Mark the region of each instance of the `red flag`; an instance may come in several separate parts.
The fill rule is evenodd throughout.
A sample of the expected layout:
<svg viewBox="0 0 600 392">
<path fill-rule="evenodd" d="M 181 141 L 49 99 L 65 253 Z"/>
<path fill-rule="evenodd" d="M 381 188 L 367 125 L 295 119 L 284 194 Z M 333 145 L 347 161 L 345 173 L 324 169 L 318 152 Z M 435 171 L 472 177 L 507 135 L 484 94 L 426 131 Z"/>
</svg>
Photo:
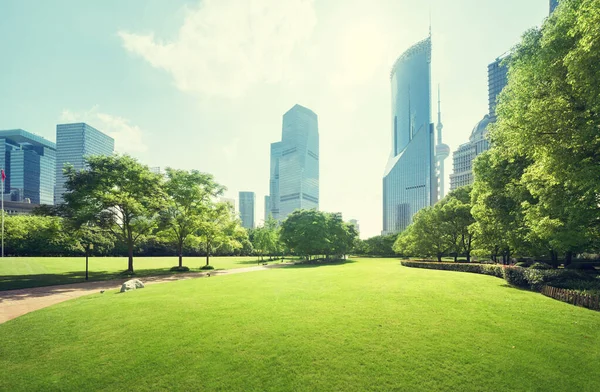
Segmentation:
<svg viewBox="0 0 600 392">
<path fill-rule="evenodd" d="M 5 171 L 2 168 L 1 171 L 1 177 L 3 182 L 5 181 L 6 177 Z"/>
</svg>

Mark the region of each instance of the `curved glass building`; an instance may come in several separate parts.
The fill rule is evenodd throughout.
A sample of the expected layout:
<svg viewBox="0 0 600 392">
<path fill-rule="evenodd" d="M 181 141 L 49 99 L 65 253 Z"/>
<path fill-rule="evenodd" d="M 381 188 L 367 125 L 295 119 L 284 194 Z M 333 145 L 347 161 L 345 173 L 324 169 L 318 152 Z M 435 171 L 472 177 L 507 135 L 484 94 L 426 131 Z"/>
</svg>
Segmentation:
<svg viewBox="0 0 600 392">
<path fill-rule="evenodd" d="M 392 100 L 392 144 L 391 153 L 385 171 L 383 181 L 383 235 L 403 231 L 412 221 L 413 215 L 422 208 L 434 204 L 437 200 L 437 181 L 434 150 L 434 128 L 431 122 L 431 38 L 429 37 L 410 48 L 397 59 L 390 73 Z"/>
</svg>

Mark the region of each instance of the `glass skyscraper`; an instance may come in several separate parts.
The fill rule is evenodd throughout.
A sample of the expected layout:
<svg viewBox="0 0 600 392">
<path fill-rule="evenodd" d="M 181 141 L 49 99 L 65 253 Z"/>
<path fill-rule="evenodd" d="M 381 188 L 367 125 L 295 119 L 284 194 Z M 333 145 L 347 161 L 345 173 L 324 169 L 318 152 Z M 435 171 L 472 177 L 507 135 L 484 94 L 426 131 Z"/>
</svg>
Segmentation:
<svg viewBox="0 0 600 392">
<path fill-rule="evenodd" d="M 268 220 L 269 216 L 271 213 L 270 209 L 271 203 L 269 194 L 264 197 L 264 220 L 265 222 Z"/>
<path fill-rule="evenodd" d="M 397 59 L 390 73 L 392 98 L 392 149 L 384 175 L 383 182 L 383 235 L 402 231 L 412 222 L 412 218 L 419 210 L 436 202 L 438 184 L 434 152 L 434 129 L 431 120 L 431 36 L 409 48 Z"/>
<path fill-rule="evenodd" d="M 243 228 L 251 229 L 255 227 L 255 192 L 239 192 L 239 210 Z"/>
<path fill-rule="evenodd" d="M 85 157 L 96 155 L 112 155 L 114 151 L 114 139 L 85 123 L 75 123 L 71 124 L 58 124 L 56 130 L 56 148 L 57 152 L 56 159 L 56 184 L 54 198 L 56 204 L 63 203 L 63 195 L 66 191 L 65 186 L 66 179 L 63 173 L 64 164 L 70 164 L 77 170 L 81 170 L 85 168 Z"/>
<path fill-rule="evenodd" d="M 510 54 L 504 54 L 496 59 L 495 61 L 488 65 L 488 97 L 489 115 L 493 123 L 496 119 L 496 115 L 495 111 L 499 94 L 500 94 L 508 82 L 508 68 L 507 61 L 503 61 L 509 58 Z"/>
<path fill-rule="evenodd" d="M 0 131 L 0 156 L 4 158 L 2 165 L 7 177 L 4 184 L 4 195 L 10 194 L 10 201 L 21 202 L 27 200 L 34 204 L 45 204 L 52 205 L 55 181 L 54 174 L 55 170 L 56 144 L 43 138 L 20 129 Z"/>
<path fill-rule="evenodd" d="M 296 209 L 319 209 L 319 148 L 318 119 L 316 114 L 309 109 L 299 105 L 296 105 L 283 115 L 282 136 L 282 141 L 271 144 L 270 204 L 270 211 L 275 219 L 283 220 Z"/>
</svg>

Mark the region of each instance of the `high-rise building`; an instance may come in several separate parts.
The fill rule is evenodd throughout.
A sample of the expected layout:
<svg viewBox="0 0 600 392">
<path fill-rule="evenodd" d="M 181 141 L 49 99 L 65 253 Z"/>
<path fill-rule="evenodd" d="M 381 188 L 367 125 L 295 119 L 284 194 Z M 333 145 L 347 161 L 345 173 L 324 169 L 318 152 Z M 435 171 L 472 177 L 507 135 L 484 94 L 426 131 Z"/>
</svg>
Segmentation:
<svg viewBox="0 0 600 392">
<path fill-rule="evenodd" d="M 271 215 L 270 207 L 271 205 L 270 196 L 268 195 L 267 194 L 264 198 L 264 219 L 265 223 L 269 218 L 269 215 Z"/>
<path fill-rule="evenodd" d="M 360 226 L 358 220 L 354 219 L 352 219 L 348 222 L 355 228 L 356 232 L 360 235 Z"/>
<path fill-rule="evenodd" d="M 392 149 L 384 175 L 383 182 L 383 235 L 403 231 L 412 221 L 414 214 L 424 207 L 434 204 L 438 198 L 437 192 L 438 184 L 434 154 L 434 128 L 431 122 L 431 36 L 409 48 L 397 59 L 391 71 L 392 111 L 391 121 L 392 129 Z"/>
<path fill-rule="evenodd" d="M 271 144 L 270 208 L 271 213 L 275 219 L 282 220 L 296 209 L 319 209 L 319 148 L 318 119 L 316 114 L 309 109 L 299 105 L 296 105 L 283 115 L 282 138 L 281 142 Z"/>
<path fill-rule="evenodd" d="M 85 158 L 94 155 L 112 155 L 114 151 L 114 139 L 85 123 L 74 123 L 70 124 L 58 124 L 56 130 L 56 147 L 57 151 L 56 160 L 56 183 L 54 199 L 55 203 L 59 204 L 63 202 L 63 195 L 66 191 L 65 184 L 66 178 L 63 173 L 64 166 L 68 164 L 73 166 L 75 170 L 81 170 L 85 168 Z"/>
<path fill-rule="evenodd" d="M 474 181 L 472 166 L 476 156 L 489 149 L 489 142 L 487 138 L 487 130 L 491 120 L 490 116 L 486 114 L 483 119 L 476 124 L 472 131 L 468 142 L 460 146 L 453 154 L 453 172 L 450 176 L 450 189 L 454 190 L 462 186 L 471 185 Z"/>
<path fill-rule="evenodd" d="M 496 118 L 496 108 L 498 97 L 501 92 L 507 84 L 508 80 L 507 76 L 508 70 L 507 61 L 503 61 L 511 56 L 509 54 L 504 54 L 496 59 L 495 61 L 488 65 L 488 100 L 489 114 L 494 122 Z"/>
<path fill-rule="evenodd" d="M 550 0 L 549 3 L 549 13 L 552 14 L 556 8 L 558 6 L 559 2 L 558 0 Z"/>
<path fill-rule="evenodd" d="M 55 180 L 56 148 L 55 143 L 21 129 L 0 131 L 0 158 L 0 162 L 7 176 L 4 184 L 3 197 L 7 200 L 19 202 L 25 201 L 35 204 L 53 204 Z"/>
<path fill-rule="evenodd" d="M 243 228 L 251 229 L 255 227 L 255 192 L 239 192 L 239 210 Z"/>
</svg>

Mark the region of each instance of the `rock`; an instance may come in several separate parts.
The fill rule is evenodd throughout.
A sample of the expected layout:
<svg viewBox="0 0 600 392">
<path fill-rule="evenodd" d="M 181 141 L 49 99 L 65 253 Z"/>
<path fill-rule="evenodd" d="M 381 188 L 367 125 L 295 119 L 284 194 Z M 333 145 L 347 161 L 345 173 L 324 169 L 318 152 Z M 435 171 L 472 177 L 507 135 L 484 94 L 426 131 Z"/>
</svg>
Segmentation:
<svg viewBox="0 0 600 392">
<path fill-rule="evenodd" d="M 124 292 L 134 290 L 140 288 L 144 288 L 144 284 L 138 279 L 134 279 L 124 282 L 120 290 L 120 292 Z"/>
</svg>

